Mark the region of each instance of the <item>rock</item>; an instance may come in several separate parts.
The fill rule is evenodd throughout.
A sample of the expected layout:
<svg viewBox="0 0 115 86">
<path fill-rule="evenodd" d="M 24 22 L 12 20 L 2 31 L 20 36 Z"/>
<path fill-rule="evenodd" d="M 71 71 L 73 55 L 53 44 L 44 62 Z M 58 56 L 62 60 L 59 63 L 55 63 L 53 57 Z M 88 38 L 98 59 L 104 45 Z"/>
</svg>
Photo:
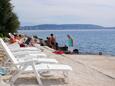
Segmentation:
<svg viewBox="0 0 115 86">
<path fill-rule="evenodd" d="M 0 86 L 10 86 L 10 84 L 5 83 L 1 78 L 0 80 Z"/>
</svg>

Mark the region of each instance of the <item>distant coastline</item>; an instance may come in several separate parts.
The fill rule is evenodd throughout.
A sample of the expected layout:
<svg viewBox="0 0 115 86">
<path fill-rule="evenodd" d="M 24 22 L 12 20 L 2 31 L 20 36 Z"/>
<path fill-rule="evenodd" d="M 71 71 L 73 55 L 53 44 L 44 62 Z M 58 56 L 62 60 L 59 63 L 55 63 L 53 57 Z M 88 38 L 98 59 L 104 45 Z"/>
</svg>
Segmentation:
<svg viewBox="0 0 115 86">
<path fill-rule="evenodd" d="M 89 24 L 59 24 L 61 25 L 55 24 L 42 24 L 42 25 L 28 26 L 22 26 L 17 30 L 72 30 L 85 29 L 93 29 L 91 30 L 96 29 L 115 29 L 115 27 L 105 27 L 97 25 Z"/>
</svg>

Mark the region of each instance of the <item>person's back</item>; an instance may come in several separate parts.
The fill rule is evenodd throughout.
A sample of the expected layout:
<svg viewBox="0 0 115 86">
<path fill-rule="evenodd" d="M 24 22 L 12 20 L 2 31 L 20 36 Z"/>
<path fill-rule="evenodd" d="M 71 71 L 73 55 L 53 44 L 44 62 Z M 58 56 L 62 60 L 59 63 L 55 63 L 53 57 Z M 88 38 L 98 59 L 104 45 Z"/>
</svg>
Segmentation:
<svg viewBox="0 0 115 86">
<path fill-rule="evenodd" d="M 69 38 L 71 39 L 68 39 L 68 46 L 71 47 L 73 46 L 73 39 Z"/>
<path fill-rule="evenodd" d="M 50 40 L 50 38 L 48 36 L 45 41 L 46 45 L 50 47 L 51 47 Z"/>
<path fill-rule="evenodd" d="M 53 35 L 52 33 L 50 39 L 51 43 L 55 43 L 56 41 L 55 37 Z"/>
<path fill-rule="evenodd" d="M 56 39 L 53 34 L 50 34 L 50 43 L 52 48 L 55 49 L 56 49 Z"/>
<path fill-rule="evenodd" d="M 73 52 L 73 40 L 70 35 L 67 35 L 68 39 L 68 50 L 71 52 Z"/>
</svg>

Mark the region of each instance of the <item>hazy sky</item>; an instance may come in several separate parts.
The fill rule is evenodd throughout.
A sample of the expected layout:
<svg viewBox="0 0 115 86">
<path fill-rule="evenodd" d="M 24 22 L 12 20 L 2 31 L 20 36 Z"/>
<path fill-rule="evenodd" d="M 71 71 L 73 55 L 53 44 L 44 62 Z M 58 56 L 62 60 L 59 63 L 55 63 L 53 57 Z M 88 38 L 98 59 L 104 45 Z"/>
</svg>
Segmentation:
<svg viewBox="0 0 115 86">
<path fill-rule="evenodd" d="M 12 0 L 12 1 L 14 8 L 15 13 L 17 14 L 21 23 L 21 26 L 30 25 L 47 24 L 95 24 L 105 26 L 115 26 L 115 0 Z"/>
</svg>

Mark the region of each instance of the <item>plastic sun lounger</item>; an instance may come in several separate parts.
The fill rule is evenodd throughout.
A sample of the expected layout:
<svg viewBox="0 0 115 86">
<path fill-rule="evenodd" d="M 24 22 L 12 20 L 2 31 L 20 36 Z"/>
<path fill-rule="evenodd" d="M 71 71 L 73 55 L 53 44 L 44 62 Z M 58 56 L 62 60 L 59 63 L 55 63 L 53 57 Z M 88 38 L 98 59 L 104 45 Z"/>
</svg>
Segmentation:
<svg viewBox="0 0 115 86">
<path fill-rule="evenodd" d="M 41 51 L 39 48 L 38 46 L 38 48 L 34 47 L 20 47 L 18 43 L 17 42 L 9 45 L 8 46 L 13 53 L 16 57 L 18 56 L 22 56 L 29 55 L 43 57 L 47 57 L 47 55 L 42 52 Z"/>
<path fill-rule="evenodd" d="M 24 51 L 36 51 L 41 52 L 40 48 L 38 47 L 39 48 L 33 47 L 20 47 L 18 43 L 16 42 L 17 43 L 9 44 L 8 47 L 9 47 L 11 51 L 15 52 Z"/>
<path fill-rule="evenodd" d="M 47 55 L 46 54 L 42 52 L 32 51 L 21 51 L 17 52 L 11 52 L 16 56 L 23 56 L 27 55 L 38 56 L 43 57 L 47 57 Z"/>
<path fill-rule="evenodd" d="M 11 44 L 8 46 L 13 53 L 16 57 L 22 56 L 29 55 L 40 57 L 46 58 L 48 56 L 42 52 L 41 51 L 38 46 L 37 48 L 35 47 L 20 47 L 18 43 L 17 42 L 12 44 Z"/>
<path fill-rule="evenodd" d="M 72 71 L 72 68 L 70 66 L 61 64 L 56 64 L 42 63 L 41 62 L 38 64 L 35 63 L 37 62 L 33 60 L 29 61 L 25 61 L 25 60 L 22 62 L 17 60 L 11 52 L 10 50 L 6 45 L 2 39 L 0 39 L 0 42 L 6 54 L 11 60 L 11 61 L 15 66 L 17 69 L 17 74 L 13 75 L 11 80 L 11 84 L 12 86 L 20 74 L 25 73 L 31 72 L 34 73 L 40 86 L 43 86 L 43 84 L 41 80 L 41 74 L 40 76 L 39 72 L 48 71 L 56 71 L 56 72 L 60 71 L 65 72 Z"/>
<path fill-rule="evenodd" d="M 15 56 L 15 57 L 18 57 L 16 58 L 20 63 L 21 61 L 24 62 L 25 59 L 26 61 L 31 61 L 32 60 L 36 61 L 36 64 L 38 62 L 39 63 L 39 62 L 43 62 L 43 63 L 58 63 L 58 61 L 56 59 L 45 58 L 46 56 L 45 54 L 41 54 L 41 56 L 40 56 L 40 54 L 39 55 L 38 54 L 36 55 L 36 54 L 29 54 L 29 55 L 25 55 L 25 56 L 22 55 L 21 57 L 20 56 Z M 12 54 L 12 52 L 10 50 L 7 46 L 2 39 L 0 39 L 1 44 L 4 45 L 4 49 L 8 49 L 10 54 Z M 8 58 L 7 61 L 5 63 L 7 63 L 11 58 Z M 20 53 L 21 54 L 21 53 Z M 43 56 L 44 55 L 44 56 Z M 42 58 L 41 57 L 42 57 Z M 43 58 L 44 57 L 44 58 Z"/>
</svg>

